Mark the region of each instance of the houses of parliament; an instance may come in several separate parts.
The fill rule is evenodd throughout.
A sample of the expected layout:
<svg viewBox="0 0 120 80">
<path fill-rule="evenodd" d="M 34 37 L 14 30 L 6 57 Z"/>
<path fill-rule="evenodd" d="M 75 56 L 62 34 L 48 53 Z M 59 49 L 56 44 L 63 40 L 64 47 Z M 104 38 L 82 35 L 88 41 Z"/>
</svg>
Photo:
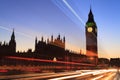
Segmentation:
<svg viewBox="0 0 120 80">
<path fill-rule="evenodd" d="M 51 64 L 50 62 L 54 61 L 58 61 L 58 62 L 53 62 L 52 64 L 53 66 L 53 63 L 59 65 L 58 63 L 59 62 L 61 66 L 62 65 L 72 65 L 72 67 L 77 68 L 75 67 L 80 68 L 77 66 L 83 65 L 81 66 L 88 64 L 93 64 L 97 65 L 98 61 L 98 57 L 97 40 L 97 26 L 94 20 L 94 18 L 91 8 L 90 11 L 88 15 L 88 19 L 86 23 L 85 29 L 86 37 L 86 55 L 82 54 L 81 53 L 81 52 L 78 53 L 70 51 L 65 49 L 66 43 L 65 37 L 62 37 L 61 39 L 60 33 L 56 39 L 55 37 L 54 39 L 53 34 L 50 39 L 44 40 L 43 36 L 42 38 L 41 36 L 41 40 L 38 40 L 36 36 L 35 41 L 35 50 L 33 51 L 30 49 L 29 48 L 27 52 L 16 52 L 16 43 L 14 29 L 13 31 L 9 43 L 0 43 L 0 53 L 1 59 L 3 59 L 1 63 L 4 65 L 5 64 L 13 64 L 17 65 L 19 64 L 24 65 L 29 64 L 36 65 L 47 65 L 51 66 Z M 29 61 L 32 58 L 33 63 Z M 41 61 L 41 64 L 36 62 L 38 62 Z M 82 63 L 87 63 L 85 64 L 80 64 Z M 6 61 L 7 60 L 9 61 Z M 36 61 L 33 61 L 34 60 Z M 46 64 L 45 63 L 46 61 Z"/>
<path fill-rule="evenodd" d="M 8 42 L 10 43 L 5 43 L 4 41 L 3 45 L 1 42 L 0 47 L 0 52 L 5 54 L 0 54 L 2 56 L 0 57 L 11 56 L 23 57 L 30 58 L 35 58 L 39 59 L 52 60 L 56 59 L 58 61 L 66 61 L 81 62 L 86 62 L 88 61 L 84 61 L 86 57 L 87 56 L 80 53 L 76 53 L 72 51 L 66 50 L 65 47 L 65 41 L 66 43 L 65 37 L 61 38 L 60 33 L 57 38 L 54 38 L 52 34 L 51 39 L 44 40 L 44 37 L 41 37 L 41 40 L 38 40 L 36 36 L 35 41 L 35 49 L 33 52 L 32 49 L 28 49 L 28 51 L 24 52 L 16 52 L 16 43 L 14 30 L 13 30 L 10 41 Z"/>
</svg>

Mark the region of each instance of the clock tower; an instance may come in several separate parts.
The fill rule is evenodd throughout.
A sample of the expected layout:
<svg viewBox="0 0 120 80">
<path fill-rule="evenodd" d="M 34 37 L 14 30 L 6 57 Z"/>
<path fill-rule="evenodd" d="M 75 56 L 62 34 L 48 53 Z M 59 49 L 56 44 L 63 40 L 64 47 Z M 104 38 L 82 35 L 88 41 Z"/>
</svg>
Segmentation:
<svg viewBox="0 0 120 80">
<path fill-rule="evenodd" d="M 91 8 L 88 16 L 88 22 L 87 20 L 85 28 L 86 32 L 85 30 L 86 34 L 86 55 L 88 58 L 88 60 L 89 62 L 97 65 L 98 59 L 98 55 L 97 42 L 97 26 L 94 20 L 94 17 L 92 13 L 92 12 Z"/>
</svg>

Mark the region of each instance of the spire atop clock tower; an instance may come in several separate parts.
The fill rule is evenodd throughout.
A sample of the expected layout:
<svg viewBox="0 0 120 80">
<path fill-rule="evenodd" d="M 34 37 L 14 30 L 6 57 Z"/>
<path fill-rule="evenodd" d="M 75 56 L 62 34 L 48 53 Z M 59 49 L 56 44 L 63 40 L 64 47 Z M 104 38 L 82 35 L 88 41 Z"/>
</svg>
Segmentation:
<svg viewBox="0 0 120 80">
<path fill-rule="evenodd" d="M 88 17 L 88 21 L 86 22 L 94 22 L 94 18 L 91 7 L 90 8 L 90 9 Z"/>
</svg>

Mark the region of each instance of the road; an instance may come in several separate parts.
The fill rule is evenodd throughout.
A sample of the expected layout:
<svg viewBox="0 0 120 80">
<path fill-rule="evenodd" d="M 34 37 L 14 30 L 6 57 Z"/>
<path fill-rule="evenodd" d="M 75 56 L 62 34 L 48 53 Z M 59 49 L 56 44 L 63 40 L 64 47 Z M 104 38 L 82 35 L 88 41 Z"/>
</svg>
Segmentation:
<svg viewBox="0 0 120 80">
<path fill-rule="evenodd" d="M 102 70 L 83 70 L 71 71 L 67 72 L 53 73 L 55 72 L 51 73 L 30 73 L 15 75 L 2 75 L 0 76 L 0 80 L 9 80 L 7 79 L 12 80 L 120 80 L 120 75 L 119 71 L 111 69 L 105 70 L 106 69 Z"/>
</svg>

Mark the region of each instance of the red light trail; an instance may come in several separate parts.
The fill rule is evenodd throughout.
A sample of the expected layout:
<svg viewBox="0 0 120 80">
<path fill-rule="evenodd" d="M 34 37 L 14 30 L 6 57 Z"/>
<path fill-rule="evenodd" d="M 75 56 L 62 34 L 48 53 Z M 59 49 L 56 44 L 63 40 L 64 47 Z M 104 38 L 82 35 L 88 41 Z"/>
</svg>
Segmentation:
<svg viewBox="0 0 120 80">
<path fill-rule="evenodd" d="M 6 58 L 20 60 L 33 61 L 43 62 L 56 63 L 67 64 L 76 65 L 89 66 L 96 66 L 93 64 L 89 64 L 81 63 L 71 62 L 59 61 L 48 60 L 42 59 L 30 58 L 21 57 L 11 56 L 7 56 Z"/>
</svg>

